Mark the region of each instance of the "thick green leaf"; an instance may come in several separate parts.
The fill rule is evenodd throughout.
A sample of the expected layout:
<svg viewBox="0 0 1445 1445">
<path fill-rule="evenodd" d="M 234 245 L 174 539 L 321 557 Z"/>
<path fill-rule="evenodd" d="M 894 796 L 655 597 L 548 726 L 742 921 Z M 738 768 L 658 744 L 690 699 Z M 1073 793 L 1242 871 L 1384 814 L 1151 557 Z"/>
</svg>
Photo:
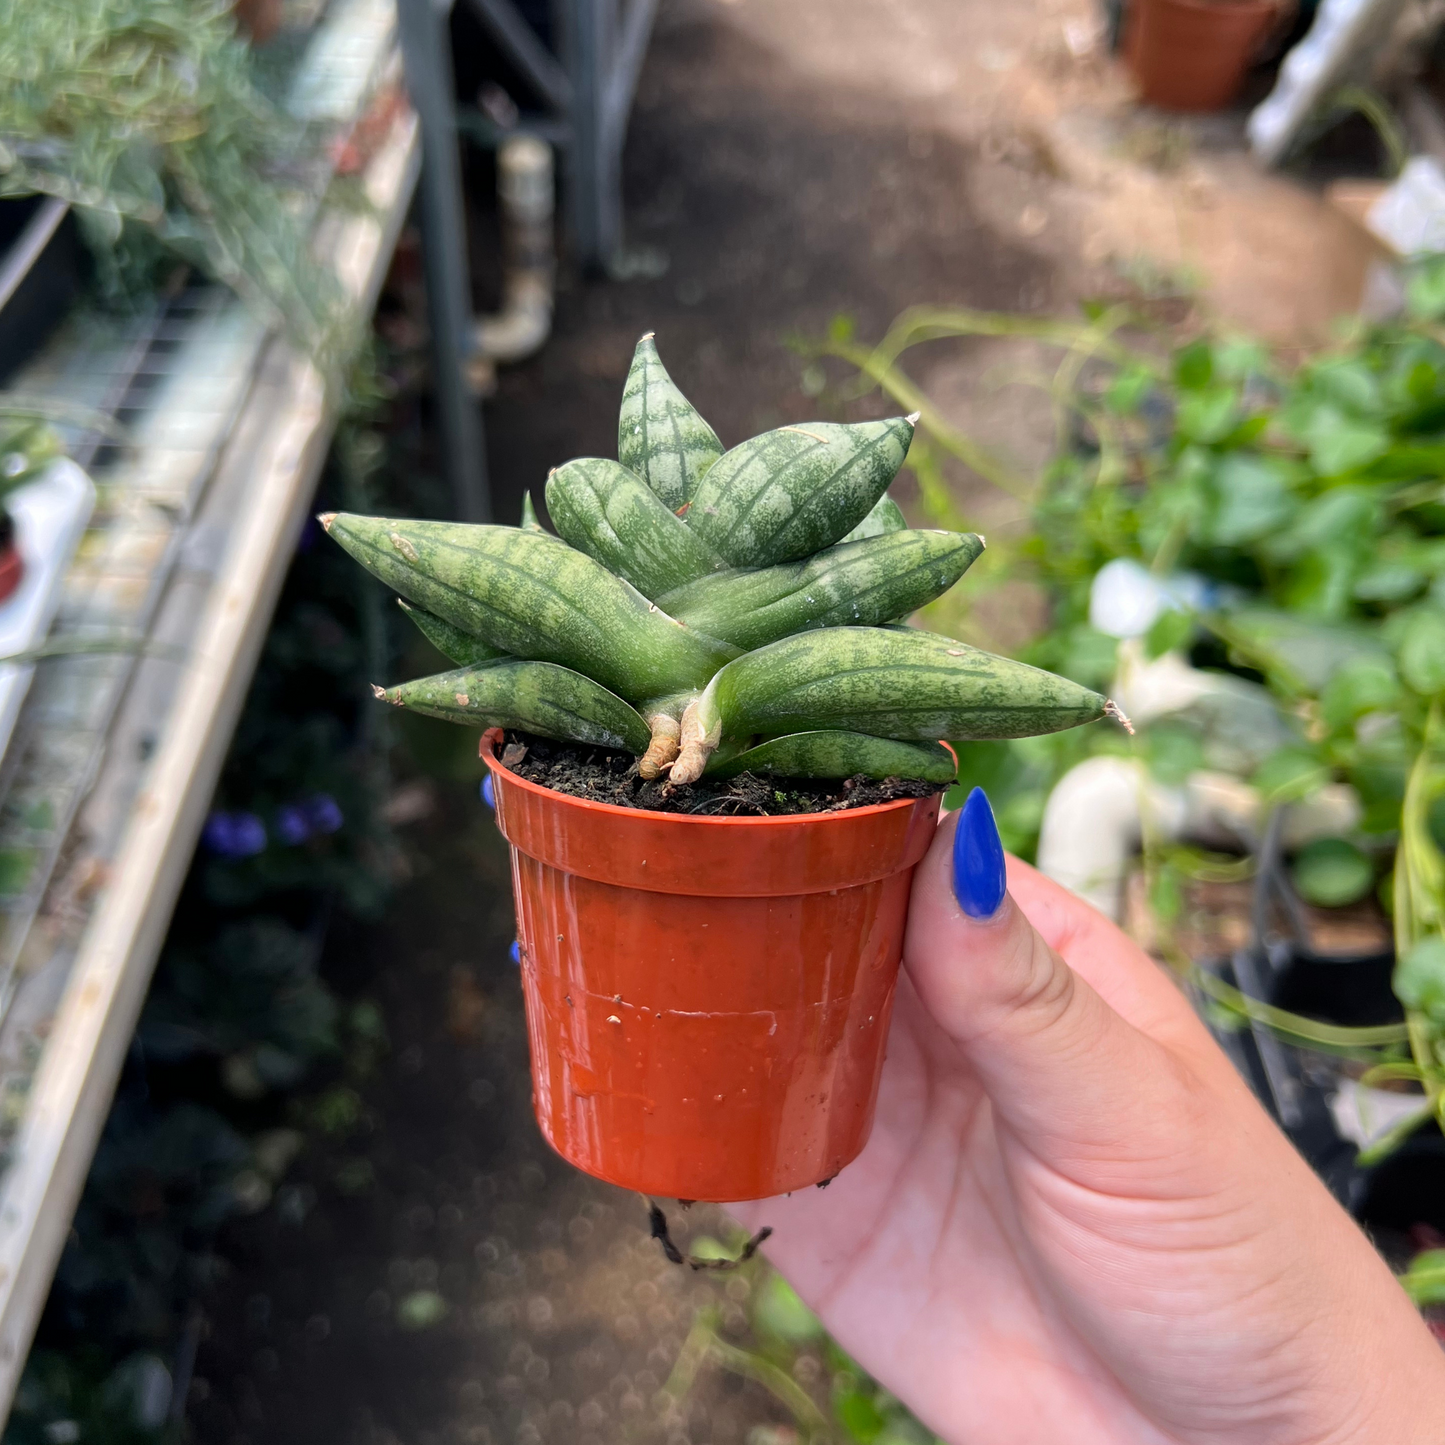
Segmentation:
<svg viewBox="0 0 1445 1445">
<path fill-rule="evenodd" d="M 425 610 L 398 599 L 401 609 L 438 651 L 459 666 L 476 667 L 505 659 L 510 655 L 490 646 L 482 640 Z"/>
<path fill-rule="evenodd" d="M 955 779 L 956 765 L 952 753 L 938 744 L 907 743 L 849 731 L 819 730 L 780 736 L 711 764 L 706 775 L 726 778 L 745 772 L 776 776 L 844 779 L 862 775 L 870 779 L 908 778 L 947 784 Z"/>
<path fill-rule="evenodd" d="M 386 701 L 426 715 L 469 726 L 513 728 L 560 740 L 629 751 L 640 756 L 650 744 L 650 730 L 642 717 L 623 700 L 585 675 L 550 663 L 513 661 L 493 664 L 481 669 L 463 668 L 377 691 Z"/>
<path fill-rule="evenodd" d="M 748 651 L 809 628 L 845 625 L 877 625 L 905 616 L 946 592 L 983 550 L 983 541 L 973 534 L 907 528 L 827 548 L 806 560 L 753 570 L 740 569 L 708 577 L 658 597 L 659 606 L 688 627 Z"/>
<path fill-rule="evenodd" d="M 959 740 L 1018 737 L 1057 731 L 1102 717 L 1106 699 L 1063 678 L 975 649 L 955 640 L 908 628 L 837 627 L 802 633 L 743 656 L 718 672 L 698 705 L 706 728 L 719 719 L 725 736 L 843 730 L 908 741 Z"/>
<path fill-rule="evenodd" d="M 460 629 L 513 656 L 551 662 L 578 670 L 633 702 L 703 685 L 737 650 L 686 629 L 597 562 L 548 534 L 507 527 L 365 517 L 342 513 L 322 518 L 331 537 L 392 589 Z"/>
<path fill-rule="evenodd" d="M 907 521 L 901 509 L 895 501 L 885 493 L 861 522 L 840 541 L 845 543 L 907 529 Z"/>
<path fill-rule="evenodd" d="M 673 382 L 662 363 L 651 333 L 639 340 L 624 388 L 618 426 L 618 460 L 640 477 L 670 511 L 677 512 L 695 492 L 699 480 L 724 452 L 714 431 Z"/>
<path fill-rule="evenodd" d="M 618 462 L 600 458 L 578 458 L 553 471 L 546 484 L 547 509 L 558 532 L 570 545 L 588 554 L 654 601 L 667 591 L 721 569 L 725 564 L 682 522 L 638 476 Z"/>
<path fill-rule="evenodd" d="M 757 436 L 726 453 L 704 476 L 686 513 L 686 522 L 711 548 L 735 567 L 761 567 L 804 558 L 838 541 L 866 518 L 904 462 L 913 432 L 912 420 L 898 417 L 887 421 L 843 425 L 821 422 L 785 427 Z"/>
</svg>

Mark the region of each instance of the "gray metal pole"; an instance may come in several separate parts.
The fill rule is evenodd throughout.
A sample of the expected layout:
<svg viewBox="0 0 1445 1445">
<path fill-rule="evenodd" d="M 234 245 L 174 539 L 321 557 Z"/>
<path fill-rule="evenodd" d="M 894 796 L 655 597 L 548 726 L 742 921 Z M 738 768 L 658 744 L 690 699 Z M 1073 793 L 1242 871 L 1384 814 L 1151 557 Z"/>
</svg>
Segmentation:
<svg viewBox="0 0 1445 1445">
<path fill-rule="evenodd" d="M 572 86 L 571 118 L 574 138 L 568 152 L 569 210 L 575 252 L 581 265 L 592 270 L 604 268 L 620 245 L 620 159 L 604 118 L 607 87 L 617 41 L 617 0 L 556 0 L 554 12 L 560 24 L 564 61 Z"/>
<path fill-rule="evenodd" d="M 481 414 L 466 382 L 463 365 L 468 352 L 471 310 L 452 74 L 447 26 L 449 6 L 428 0 L 398 0 L 398 24 L 410 97 L 419 117 L 424 158 L 419 184 L 425 272 L 444 469 L 453 494 L 455 514 L 462 521 L 485 522 L 492 520 Z"/>
</svg>

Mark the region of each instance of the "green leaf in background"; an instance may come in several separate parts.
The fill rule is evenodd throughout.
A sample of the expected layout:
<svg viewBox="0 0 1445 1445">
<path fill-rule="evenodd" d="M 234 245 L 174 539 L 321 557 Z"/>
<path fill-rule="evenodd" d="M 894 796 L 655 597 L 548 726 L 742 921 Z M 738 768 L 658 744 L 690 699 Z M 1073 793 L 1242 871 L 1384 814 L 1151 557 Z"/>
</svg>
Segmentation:
<svg viewBox="0 0 1445 1445">
<path fill-rule="evenodd" d="M 1399 640 L 1399 666 L 1401 675 L 1408 685 L 1425 697 L 1432 697 L 1445 690 L 1445 612 L 1432 606 L 1418 609 L 1409 619 Z"/>
<path fill-rule="evenodd" d="M 1342 665 L 1320 692 L 1321 718 L 1333 732 L 1351 725 L 1358 719 L 1370 713 L 1387 710 L 1397 705 L 1400 693 L 1398 680 L 1393 669 L 1386 660 L 1373 658 L 1352 658 Z"/>
<path fill-rule="evenodd" d="M 1318 692 L 1343 665 L 1355 658 L 1375 658 L 1389 662 L 1385 645 L 1377 633 L 1358 625 L 1328 625 L 1280 610 L 1258 607 L 1233 611 L 1226 618 L 1226 635 L 1238 639 L 1250 664 L 1271 672 L 1278 670 L 1310 691 Z"/>
<path fill-rule="evenodd" d="M 1227 339 L 1216 344 L 1213 349 L 1214 365 L 1219 375 L 1237 381 L 1242 381 L 1254 376 L 1262 375 L 1269 369 L 1269 356 L 1265 347 L 1257 341 L 1241 337 Z"/>
<path fill-rule="evenodd" d="M 1107 689 L 1115 673 L 1118 640 L 1082 623 L 1069 631 L 1064 641 L 1064 645 L 1055 661 L 1053 670 L 1081 685 L 1099 690 Z"/>
<path fill-rule="evenodd" d="M 1174 368 L 1176 384 L 1183 390 L 1196 391 L 1209 386 L 1214 376 L 1214 362 L 1212 349 L 1207 341 L 1199 340 L 1182 347 L 1175 353 Z"/>
<path fill-rule="evenodd" d="M 820 1339 L 824 1333 L 821 1323 L 781 1275 L 772 1272 L 755 1294 L 753 1306 L 753 1325 L 760 1333 L 776 1340 L 794 1344 Z"/>
<path fill-rule="evenodd" d="M 1254 455 L 1231 453 L 1221 460 L 1211 479 L 1212 503 L 1204 539 L 1210 545 L 1232 547 L 1257 540 L 1282 527 L 1294 515 L 1296 504 L 1288 489 L 1286 476 L 1281 468 L 1270 460 Z"/>
<path fill-rule="evenodd" d="M 1427 827 L 1430 837 L 1436 848 L 1445 854 L 1445 793 L 1431 801 L 1427 809 Z"/>
<path fill-rule="evenodd" d="M 1235 429 L 1239 420 L 1237 397 L 1233 388 L 1228 386 L 1215 386 L 1186 394 L 1179 401 L 1176 416 L 1176 425 L 1179 435 L 1186 440 L 1202 444 L 1213 444 L 1221 441 Z"/>
<path fill-rule="evenodd" d="M 1327 490 L 1300 509 L 1289 529 L 1268 549 L 1273 556 L 1287 558 L 1333 548 L 1364 554 L 1372 552 L 1381 512 L 1379 499 L 1373 490 L 1359 485 L 1340 485 Z"/>
<path fill-rule="evenodd" d="M 1375 872 L 1372 862 L 1359 848 L 1345 839 L 1327 838 L 1313 841 L 1299 851 L 1291 867 L 1291 877 L 1297 892 L 1308 902 L 1320 907 L 1334 908 L 1346 906 L 1367 896 L 1374 886 Z"/>
<path fill-rule="evenodd" d="M 1261 765 L 1251 781 L 1267 803 L 1280 803 L 1303 798 L 1329 781 L 1329 769 L 1314 753 L 1299 747 L 1288 747 L 1275 752 Z"/>
<path fill-rule="evenodd" d="M 841 1391 L 834 1397 L 833 1406 L 835 1416 L 850 1438 L 859 1445 L 874 1445 L 886 1428 L 887 1420 L 871 1395 L 854 1386 Z"/>
<path fill-rule="evenodd" d="M 1324 402 L 1312 408 L 1296 432 L 1308 448 L 1311 465 L 1322 476 L 1337 476 L 1356 470 L 1380 456 L 1389 446 L 1389 435 L 1385 428 L 1377 423 L 1351 418 L 1337 407 Z"/>
<path fill-rule="evenodd" d="M 1432 321 L 1445 316 L 1445 265 L 1437 258 L 1424 265 L 1409 278 L 1406 287 L 1406 306 L 1411 315 L 1421 320 Z"/>
<path fill-rule="evenodd" d="M 1355 580 L 1352 589 L 1352 597 L 1358 601 L 1381 603 L 1396 603 L 1407 601 L 1424 587 L 1427 579 L 1425 573 L 1408 561 L 1383 558 L 1365 569 Z"/>
<path fill-rule="evenodd" d="M 1136 365 L 1121 368 L 1104 394 L 1105 405 L 1116 414 L 1130 414 L 1137 410 L 1154 385 L 1154 379 L 1150 371 L 1142 366 Z"/>
<path fill-rule="evenodd" d="M 440 1294 L 429 1290 L 419 1290 L 407 1294 L 398 1303 L 396 1309 L 397 1324 L 402 1328 L 411 1331 L 425 1330 L 440 1322 L 448 1312 L 447 1302 Z"/>
<path fill-rule="evenodd" d="M 1281 591 L 1281 600 L 1294 613 L 1326 620 L 1342 619 L 1346 614 L 1354 580 L 1358 570 L 1359 555 L 1352 541 L 1343 540 L 1338 543 L 1307 553 L 1294 564 Z"/>
<path fill-rule="evenodd" d="M 1148 658 L 1152 660 L 1184 646 L 1192 637 L 1197 623 L 1192 613 L 1176 608 L 1164 608 L 1145 636 L 1145 651 Z"/>
<path fill-rule="evenodd" d="M 1437 1022 L 1445 1024 L 1445 937 L 1434 935 L 1420 940 L 1396 963 L 1391 984 L 1396 995 L 1406 1007 L 1424 1012 Z"/>
<path fill-rule="evenodd" d="M 1445 1249 L 1433 1249 L 1420 1252 L 1412 1259 L 1408 1269 L 1400 1278 L 1400 1282 L 1415 1304 L 1421 1307 L 1445 1304 Z"/>
<path fill-rule="evenodd" d="M 1308 372 L 1310 389 L 1354 416 L 1371 417 L 1379 415 L 1383 407 L 1379 383 L 1372 369 L 1358 358 L 1326 361 L 1310 367 Z"/>
<path fill-rule="evenodd" d="M 1201 769 L 1205 762 L 1202 741 L 1196 729 L 1184 723 L 1167 721 L 1152 724 L 1143 731 L 1142 742 L 1149 771 L 1161 782 L 1170 786 L 1181 786 L 1191 774 Z"/>
<path fill-rule="evenodd" d="M 1159 921 L 1165 924 L 1173 923 L 1182 912 L 1184 899 L 1181 875 L 1178 869 L 1171 864 L 1165 863 L 1158 868 L 1150 882 L 1148 892 L 1150 910 Z"/>
<path fill-rule="evenodd" d="M 1019 792 L 1008 798 L 998 811 L 996 819 L 1002 840 L 1007 851 L 1024 856 L 1031 856 L 1036 845 L 1048 794 L 1047 790 L 1039 788 Z"/>
</svg>

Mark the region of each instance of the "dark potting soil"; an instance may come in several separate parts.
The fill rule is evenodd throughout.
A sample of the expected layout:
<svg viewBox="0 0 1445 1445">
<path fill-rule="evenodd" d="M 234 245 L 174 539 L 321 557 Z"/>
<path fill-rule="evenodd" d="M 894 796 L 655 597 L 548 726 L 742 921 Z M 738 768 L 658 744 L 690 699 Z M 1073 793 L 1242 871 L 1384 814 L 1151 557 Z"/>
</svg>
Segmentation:
<svg viewBox="0 0 1445 1445">
<path fill-rule="evenodd" d="M 914 779 L 891 778 L 876 782 L 861 775 L 845 780 L 763 777 L 747 772 L 727 779 L 674 787 L 660 779 L 645 783 L 635 772 L 636 759 L 629 753 L 564 743 L 508 730 L 502 759 L 512 771 L 525 780 L 562 793 L 622 807 L 666 813 L 729 816 L 776 816 L 843 811 L 904 799 L 929 797 L 942 791 L 945 785 Z"/>
</svg>

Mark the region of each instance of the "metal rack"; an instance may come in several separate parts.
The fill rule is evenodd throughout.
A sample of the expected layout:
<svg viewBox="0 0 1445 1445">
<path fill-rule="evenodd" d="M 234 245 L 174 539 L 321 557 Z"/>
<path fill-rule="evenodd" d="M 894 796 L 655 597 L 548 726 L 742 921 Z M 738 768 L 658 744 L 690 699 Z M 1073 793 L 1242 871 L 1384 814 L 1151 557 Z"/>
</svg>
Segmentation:
<svg viewBox="0 0 1445 1445">
<path fill-rule="evenodd" d="M 621 156 L 632 103 L 656 12 L 657 0 L 552 0 L 551 13 L 561 55 L 553 55 L 511 0 L 466 0 L 511 63 L 533 88 L 544 112 L 542 124 L 532 118 L 524 123 L 564 150 L 573 254 L 585 269 L 604 270 L 617 258 L 622 242 Z M 471 306 L 466 264 L 460 166 L 457 152 L 458 116 L 454 93 L 448 26 L 453 0 L 399 0 L 402 42 L 409 85 L 420 115 L 426 160 L 421 183 L 421 203 L 434 363 L 446 468 L 459 519 L 490 521 L 481 420 L 465 379 Z"/>
<path fill-rule="evenodd" d="M 70 569 L 48 659 L 36 677 L 0 773 L 0 1130 L 10 1137 L 0 1176 L 0 1417 L 8 1409 L 171 914 L 332 432 L 335 399 L 315 367 L 221 287 L 199 286 L 160 299 L 148 313 L 117 322 L 87 315 L 64 330 L 14 387 L 118 418 L 128 443 L 116 448 L 104 432 L 69 436 L 71 454 L 86 456 L 100 491 L 100 505 Z M 316 252 L 336 272 L 355 316 L 369 315 L 413 193 L 420 164 L 418 117 L 403 106 L 358 177 L 370 206 L 322 209 L 315 227 Z M 395 13 L 389 0 L 335 0 L 309 46 L 294 92 L 312 118 L 354 121 L 397 67 Z"/>
</svg>

